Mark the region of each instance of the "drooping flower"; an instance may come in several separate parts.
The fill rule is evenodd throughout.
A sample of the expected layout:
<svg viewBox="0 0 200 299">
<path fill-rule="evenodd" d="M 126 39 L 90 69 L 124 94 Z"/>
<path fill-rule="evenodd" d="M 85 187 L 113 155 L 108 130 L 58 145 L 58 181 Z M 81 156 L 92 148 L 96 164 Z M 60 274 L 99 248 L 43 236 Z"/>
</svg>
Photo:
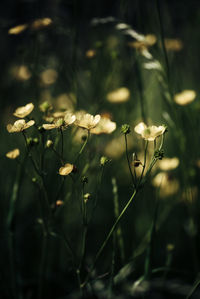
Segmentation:
<svg viewBox="0 0 200 299">
<path fill-rule="evenodd" d="M 116 123 L 111 121 L 110 119 L 105 117 L 101 117 L 101 118 L 96 127 L 93 128 L 89 131 L 93 134 L 99 135 L 102 134 L 111 134 L 116 128 Z"/>
<path fill-rule="evenodd" d="M 68 175 L 73 171 L 74 167 L 74 165 L 69 163 L 67 163 L 59 169 L 59 174 L 63 176 L 67 176 Z"/>
<path fill-rule="evenodd" d="M 96 127 L 99 122 L 101 118 L 101 116 L 97 114 L 97 115 L 94 116 L 88 113 L 80 112 L 79 111 L 76 115 L 76 119 L 75 123 L 77 126 L 85 129 L 90 130 Z"/>
<path fill-rule="evenodd" d="M 27 122 L 23 119 L 21 119 L 16 121 L 15 121 L 13 125 L 12 124 L 8 124 L 7 127 L 7 129 L 9 133 L 20 132 L 25 131 L 23 130 L 27 129 L 35 124 L 35 121 L 33 120 L 31 120 L 26 123 Z"/>
<path fill-rule="evenodd" d="M 51 124 L 43 124 L 42 126 L 45 130 L 49 130 L 59 128 L 64 129 L 68 127 L 70 125 L 75 122 L 76 118 L 77 117 L 70 112 L 68 112 L 64 114 L 63 117 L 56 119 L 52 118 L 54 119 L 54 122 Z"/>
<path fill-rule="evenodd" d="M 182 92 L 175 94 L 174 99 L 174 100 L 178 105 L 182 105 L 183 106 L 189 104 L 194 101 L 194 100 L 196 96 L 196 92 L 193 90 L 183 90 Z"/>
<path fill-rule="evenodd" d="M 20 152 L 18 148 L 17 148 L 13 150 L 8 152 L 7 154 L 6 152 L 6 157 L 10 159 L 16 159 L 20 154 Z"/>
<path fill-rule="evenodd" d="M 163 126 L 151 126 L 147 127 L 147 125 L 142 122 L 138 124 L 134 129 L 136 133 L 140 134 L 143 139 L 150 141 L 154 141 L 156 138 L 164 133 L 166 129 L 166 127 L 162 125 Z"/>
<path fill-rule="evenodd" d="M 33 111 L 34 107 L 33 103 L 28 103 L 27 105 L 19 107 L 20 108 L 17 108 L 13 114 L 15 116 L 19 118 L 23 118 L 30 114 Z"/>
</svg>

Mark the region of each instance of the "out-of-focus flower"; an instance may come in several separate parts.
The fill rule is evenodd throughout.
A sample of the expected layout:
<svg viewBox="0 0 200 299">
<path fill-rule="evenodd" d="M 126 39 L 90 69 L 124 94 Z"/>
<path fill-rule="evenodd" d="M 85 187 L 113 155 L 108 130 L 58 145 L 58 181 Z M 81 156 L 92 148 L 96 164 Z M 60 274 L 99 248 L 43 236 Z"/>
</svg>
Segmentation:
<svg viewBox="0 0 200 299">
<path fill-rule="evenodd" d="M 161 170 L 165 171 L 172 170 L 178 167 L 179 165 L 179 159 L 176 157 L 172 158 L 164 158 L 158 162 L 158 166 Z"/>
<path fill-rule="evenodd" d="M 13 35 L 17 35 L 21 33 L 27 29 L 28 25 L 26 24 L 20 24 L 22 25 L 18 25 L 9 29 L 8 32 L 8 34 Z"/>
<path fill-rule="evenodd" d="M 92 58 L 96 55 L 96 51 L 94 49 L 90 49 L 88 50 L 87 50 L 85 55 L 86 55 L 87 58 Z"/>
<path fill-rule="evenodd" d="M 177 52 L 182 50 L 183 46 L 183 42 L 179 39 L 175 39 L 165 38 L 164 41 L 165 47 L 167 51 L 173 51 Z"/>
<path fill-rule="evenodd" d="M 157 39 L 155 35 L 153 34 L 149 34 L 145 36 L 144 37 L 144 38 L 140 40 L 134 41 L 129 43 L 129 46 L 133 47 L 133 48 L 141 50 L 145 48 L 147 48 L 154 45 L 156 43 Z"/>
<path fill-rule="evenodd" d="M 38 19 L 32 22 L 31 27 L 31 29 L 37 30 L 42 28 L 45 27 L 46 27 L 52 24 L 52 19 L 50 18 L 40 18 L 42 19 Z"/>
<path fill-rule="evenodd" d="M 166 128 L 165 126 L 151 126 L 147 127 L 147 125 L 142 122 L 138 124 L 134 129 L 136 133 L 140 134 L 143 139 L 150 141 L 154 141 L 157 137 L 161 135 L 165 132 Z"/>
<path fill-rule="evenodd" d="M 101 117 L 101 118 L 96 127 L 91 129 L 90 132 L 93 134 L 99 135 L 100 134 L 111 134 L 116 128 L 116 123 L 111 121 L 109 118 Z"/>
<path fill-rule="evenodd" d="M 56 202 L 56 206 L 62 206 L 64 203 L 65 202 L 61 200 L 57 200 Z"/>
<path fill-rule="evenodd" d="M 114 103 L 120 103 L 128 101 L 130 97 L 130 93 L 129 89 L 125 87 L 120 87 L 122 88 L 119 88 L 108 93 L 106 97 L 109 102 Z"/>
<path fill-rule="evenodd" d="M 18 148 L 17 148 L 13 150 L 8 152 L 7 154 L 6 152 L 6 157 L 10 159 L 16 159 L 20 154 L 20 152 Z"/>
<path fill-rule="evenodd" d="M 177 179 L 170 174 L 165 172 L 159 172 L 154 178 L 152 182 L 153 186 L 159 188 L 160 196 L 161 197 L 165 197 L 170 196 L 176 193 L 179 189 L 179 183 Z"/>
<path fill-rule="evenodd" d="M 47 69 L 43 71 L 40 75 L 41 83 L 45 85 L 52 85 L 57 80 L 58 74 L 56 70 L 54 69 Z"/>
<path fill-rule="evenodd" d="M 179 105 L 183 105 L 183 106 L 188 104 L 194 101 L 194 100 L 196 96 L 196 92 L 193 90 L 183 90 L 183 91 L 174 95 L 174 101 Z"/>
<path fill-rule="evenodd" d="M 48 111 L 53 109 L 52 105 L 47 101 L 45 101 L 43 102 L 39 105 L 40 112 L 41 111 L 45 113 Z"/>
<path fill-rule="evenodd" d="M 59 169 L 59 174 L 63 176 L 67 176 L 68 175 L 73 171 L 74 167 L 74 165 L 69 163 L 66 163 L 64 166 Z"/>
<path fill-rule="evenodd" d="M 23 119 L 21 119 L 16 121 L 15 121 L 13 125 L 12 124 L 8 124 L 7 127 L 7 129 L 9 133 L 20 132 L 25 131 L 23 130 L 27 129 L 35 124 L 35 121 L 33 120 L 31 120 L 26 123 L 27 122 Z"/>
<path fill-rule="evenodd" d="M 27 105 L 19 107 L 20 108 L 17 108 L 13 114 L 15 116 L 19 118 L 23 118 L 30 114 L 33 111 L 34 107 L 33 103 L 28 103 Z"/>
<path fill-rule="evenodd" d="M 76 98 L 74 94 L 72 93 L 66 94 L 68 93 L 64 93 L 62 94 L 61 94 L 56 98 L 55 107 L 58 110 L 65 110 L 72 111 L 74 110 L 74 106 L 76 102 Z"/>
<path fill-rule="evenodd" d="M 47 139 L 46 146 L 48 148 L 49 148 L 53 145 L 53 141 L 49 139 L 48 141 Z"/>
<path fill-rule="evenodd" d="M 65 129 L 66 128 L 70 125 L 75 122 L 76 118 L 76 116 L 69 112 L 65 113 L 63 116 L 63 117 L 55 119 L 54 117 L 54 123 L 50 124 L 43 124 L 42 126 L 45 130 L 49 130 L 59 128 Z"/>
<path fill-rule="evenodd" d="M 17 65 L 19 66 L 15 66 L 11 69 L 11 73 L 14 78 L 19 81 L 25 81 L 31 78 L 31 74 L 32 75 L 29 69 L 26 65 Z"/>
<path fill-rule="evenodd" d="M 78 112 L 77 114 L 76 112 L 76 119 L 75 124 L 79 127 L 89 130 L 90 130 L 96 127 L 99 122 L 101 118 L 101 116 L 97 114 L 97 115 L 94 116 L 90 114 L 82 112 Z"/>
<path fill-rule="evenodd" d="M 120 137 L 114 138 L 105 146 L 104 150 L 104 154 L 109 157 L 115 159 L 121 157 L 125 150 L 124 143 L 124 136 L 121 135 Z M 133 146 L 133 140 L 134 139 L 130 138 L 128 140 L 128 150 L 130 150 Z"/>
</svg>

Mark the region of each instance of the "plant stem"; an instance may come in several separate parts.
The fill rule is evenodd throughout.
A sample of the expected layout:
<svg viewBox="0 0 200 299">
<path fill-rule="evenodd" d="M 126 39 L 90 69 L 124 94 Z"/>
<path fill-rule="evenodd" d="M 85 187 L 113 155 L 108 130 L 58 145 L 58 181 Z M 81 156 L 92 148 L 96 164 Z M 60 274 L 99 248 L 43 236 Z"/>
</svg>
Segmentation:
<svg viewBox="0 0 200 299">
<path fill-rule="evenodd" d="M 123 209 L 114 223 L 112 227 L 106 237 L 104 241 L 98 251 L 95 258 L 91 268 L 86 278 L 84 284 L 83 282 L 82 287 L 84 287 L 87 283 L 89 279 L 90 274 L 93 270 L 95 266 L 97 261 L 99 258 L 101 254 L 108 242 L 116 228 L 122 217 L 132 202 L 137 192 L 135 189 L 129 200 Z"/>
<path fill-rule="evenodd" d="M 128 154 L 128 149 L 127 138 L 127 134 L 124 134 L 125 138 L 125 142 L 126 152 L 126 156 L 128 164 L 129 170 L 131 177 L 134 188 L 135 188 L 135 186 L 136 182 L 135 182 L 133 174 L 131 169 L 130 162 Z"/>
</svg>

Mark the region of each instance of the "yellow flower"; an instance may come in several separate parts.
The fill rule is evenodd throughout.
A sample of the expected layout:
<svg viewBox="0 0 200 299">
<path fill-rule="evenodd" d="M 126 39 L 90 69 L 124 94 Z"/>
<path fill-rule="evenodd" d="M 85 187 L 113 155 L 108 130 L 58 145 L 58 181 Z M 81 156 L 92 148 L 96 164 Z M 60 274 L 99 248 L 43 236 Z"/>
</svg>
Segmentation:
<svg viewBox="0 0 200 299">
<path fill-rule="evenodd" d="M 76 119 L 75 124 L 80 127 L 85 129 L 90 130 L 96 127 L 99 122 L 101 118 L 101 116 L 100 115 L 96 115 L 94 116 L 90 114 L 86 113 L 86 115 L 84 112 L 80 112 L 76 114 Z"/>
<path fill-rule="evenodd" d="M 21 132 L 25 130 L 26 129 L 27 129 L 35 124 L 35 121 L 33 120 L 31 120 L 26 123 L 27 122 L 23 119 L 22 119 L 15 121 L 13 125 L 12 124 L 8 124 L 7 127 L 8 132 L 10 133 L 17 132 Z"/>
<path fill-rule="evenodd" d="M 164 41 L 166 50 L 170 51 L 174 51 L 177 52 L 182 50 L 183 46 L 183 42 L 179 39 L 175 39 L 165 38 Z"/>
<path fill-rule="evenodd" d="M 128 101 L 130 97 L 130 93 L 129 89 L 125 87 L 120 87 L 122 88 L 119 88 L 108 93 L 107 96 L 107 100 L 112 103 L 120 103 Z"/>
<path fill-rule="evenodd" d="M 21 107 L 17 108 L 13 114 L 15 116 L 19 118 L 23 118 L 30 114 L 34 108 L 34 107 L 33 103 L 30 103 L 26 105 Z"/>
<path fill-rule="evenodd" d="M 18 25 L 9 29 L 8 32 L 8 34 L 15 35 L 22 33 L 28 26 L 27 24 L 20 24 L 22 25 Z"/>
<path fill-rule="evenodd" d="M 143 39 L 132 42 L 129 43 L 129 46 L 133 47 L 133 48 L 141 50 L 145 48 L 147 48 L 154 45 L 156 43 L 157 39 L 155 35 L 153 34 L 149 34 L 145 36 L 144 35 Z"/>
<path fill-rule="evenodd" d="M 173 194 L 177 193 L 177 192 L 179 188 L 179 183 L 177 179 L 171 175 L 165 172 L 159 172 L 154 178 L 152 182 L 154 187 L 155 187 L 159 188 L 160 196 L 161 197 L 165 197 L 173 195 Z"/>
<path fill-rule="evenodd" d="M 101 117 L 100 121 L 99 122 L 96 127 L 90 130 L 91 133 L 94 134 L 98 135 L 101 134 L 109 134 L 113 132 L 116 128 L 116 123 L 111 121 L 110 119 L 105 117 Z"/>
<path fill-rule="evenodd" d="M 140 134 L 143 139 L 150 141 L 154 141 L 157 137 L 161 135 L 165 132 L 166 128 L 165 126 L 158 126 L 160 127 L 155 126 L 151 126 L 147 127 L 147 125 L 142 122 L 138 124 L 134 129 L 136 133 Z"/>
<path fill-rule="evenodd" d="M 6 152 L 6 157 L 10 159 L 16 159 L 20 154 L 20 152 L 18 148 L 17 148 L 13 150 L 7 153 Z"/>
<path fill-rule="evenodd" d="M 55 123 L 49 124 L 44 124 L 42 125 L 45 130 L 49 130 L 57 128 L 61 128 L 63 129 L 67 127 L 72 124 L 76 120 L 76 116 L 69 112 L 65 113 L 62 118 L 55 119 L 54 122 Z"/>
<path fill-rule="evenodd" d="M 193 90 L 183 90 L 182 92 L 175 94 L 174 99 L 175 102 L 179 105 L 186 105 L 190 103 L 194 100 L 196 96 L 196 92 Z"/>
<path fill-rule="evenodd" d="M 69 163 L 66 163 L 64 166 L 59 169 L 59 174 L 63 176 L 65 176 L 69 174 L 73 171 L 74 167 L 75 166 Z"/>
<path fill-rule="evenodd" d="M 36 20 L 32 22 L 31 27 L 31 28 L 35 30 L 40 29 L 44 27 L 46 27 L 52 24 L 52 19 L 50 18 L 42 18 L 40 19 L 36 19 Z"/>
<path fill-rule="evenodd" d="M 178 167 L 179 163 L 179 159 L 176 157 L 172 158 L 164 158 L 160 161 L 158 162 L 158 166 L 161 170 L 165 171 L 172 170 Z"/>
</svg>

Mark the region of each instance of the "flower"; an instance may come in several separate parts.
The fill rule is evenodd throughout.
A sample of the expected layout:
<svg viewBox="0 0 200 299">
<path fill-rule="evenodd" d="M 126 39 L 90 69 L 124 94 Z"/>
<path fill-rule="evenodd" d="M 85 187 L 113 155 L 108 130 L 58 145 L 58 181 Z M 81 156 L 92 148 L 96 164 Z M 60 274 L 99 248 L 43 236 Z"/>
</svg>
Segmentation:
<svg viewBox="0 0 200 299">
<path fill-rule="evenodd" d="M 31 28 L 35 30 L 40 29 L 44 27 L 46 27 L 52 24 L 52 22 L 53 22 L 51 18 L 46 17 L 46 18 L 37 19 L 32 22 L 31 27 Z"/>
<path fill-rule="evenodd" d="M 6 152 L 6 157 L 10 159 L 16 159 L 20 154 L 20 152 L 18 148 L 17 148 L 13 150 L 8 152 L 7 154 Z"/>
<path fill-rule="evenodd" d="M 141 50 L 145 48 L 147 48 L 154 45 L 156 43 L 157 39 L 155 35 L 153 34 L 148 34 L 145 36 L 140 40 L 134 41 L 129 43 L 129 46 L 133 47 L 133 48 Z"/>
<path fill-rule="evenodd" d="M 69 163 L 66 163 L 64 166 L 59 169 L 59 174 L 63 176 L 69 175 L 73 170 L 74 169 L 74 165 Z"/>
<path fill-rule="evenodd" d="M 147 125 L 142 122 L 141 122 L 134 128 L 135 132 L 141 135 L 141 137 L 145 139 L 146 140 L 150 141 L 154 141 L 156 138 L 164 133 L 166 129 L 166 127 L 162 125 L 163 126 L 151 126 L 147 127 Z"/>
<path fill-rule="evenodd" d="M 186 105 L 190 103 L 194 100 L 196 96 L 196 92 L 193 90 L 183 90 L 182 92 L 175 94 L 174 99 L 175 102 L 179 105 Z"/>
<path fill-rule="evenodd" d="M 48 139 L 46 143 L 46 147 L 49 148 L 53 145 L 53 141 L 49 139 Z"/>
<path fill-rule="evenodd" d="M 20 106 L 22 107 L 17 108 L 13 114 L 15 116 L 19 118 L 23 118 L 30 114 L 34 108 L 34 107 L 33 103 L 30 103 L 24 106 Z"/>
<path fill-rule="evenodd" d="M 176 193 L 178 193 L 177 192 L 179 188 L 179 183 L 177 179 L 170 174 L 169 174 L 165 172 L 159 172 L 154 178 L 152 182 L 153 186 L 159 188 L 160 197 L 165 197 L 170 196 Z"/>
<path fill-rule="evenodd" d="M 90 130 L 96 127 L 99 122 L 101 118 L 101 116 L 97 114 L 97 115 L 94 116 L 90 114 L 86 113 L 86 115 L 84 112 L 80 112 L 76 114 L 76 119 L 75 124 L 80 127 L 85 129 Z"/>
<path fill-rule="evenodd" d="M 96 127 L 93 128 L 89 131 L 93 134 L 97 134 L 95 135 L 104 134 L 111 134 L 116 128 L 116 123 L 111 121 L 110 119 L 105 117 L 101 117 L 101 118 Z"/>
<path fill-rule="evenodd" d="M 121 88 L 116 89 L 111 92 L 108 93 L 107 96 L 106 95 L 108 101 L 112 103 L 120 103 L 128 101 L 130 97 L 130 93 L 129 89 L 125 87 L 121 87 Z"/>
<path fill-rule="evenodd" d="M 27 29 L 28 25 L 26 24 L 20 24 L 22 25 L 18 25 L 9 29 L 8 32 L 8 34 L 15 35 L 22 33 L 23 31 Z"/>
<path fill-rule="evenodd" d="M 177 52 L 182 50 L 183 46 L 183 42 L 179 39 L 165 38 L 164 41 L 165 47 L 167 51 L 173 51 Z"/>
<path fill-rule="evenodd" d="M 176 157 L 172 158 L 163 158 L 160 162 L 159 160 L 158 166 L 161 170 L 166 171 L 174 169 L 178 167 L 179 163 L 179 159 Z"/>
<path fill-rule="evenodd" d="M 35 124 L 35 121 L 33 120 L 31 120 L 26 123 L 27 122 L 23 119 L 21 119 L 16 121 L 15 121 L 13 125 L 12 124 L 8 124 L 7 127 L 7 129 L 9 133 L 20 132 L 25 131 L 23 130 L 27 129 Z"/>
<path fill-rule="evenodd" d="M 69 112 L 68 112 L 61 116 L 63 116 L 63 117 L 56 119 L 54 119 L 54 123 L 50 124 L 43 124 L 42 126 L 45 130 L 49 130 L 57 128 L 61 128 L 63 129 L 67 127 L 72 124 L 76 120 L 76 116 Z"/>
</svg>

